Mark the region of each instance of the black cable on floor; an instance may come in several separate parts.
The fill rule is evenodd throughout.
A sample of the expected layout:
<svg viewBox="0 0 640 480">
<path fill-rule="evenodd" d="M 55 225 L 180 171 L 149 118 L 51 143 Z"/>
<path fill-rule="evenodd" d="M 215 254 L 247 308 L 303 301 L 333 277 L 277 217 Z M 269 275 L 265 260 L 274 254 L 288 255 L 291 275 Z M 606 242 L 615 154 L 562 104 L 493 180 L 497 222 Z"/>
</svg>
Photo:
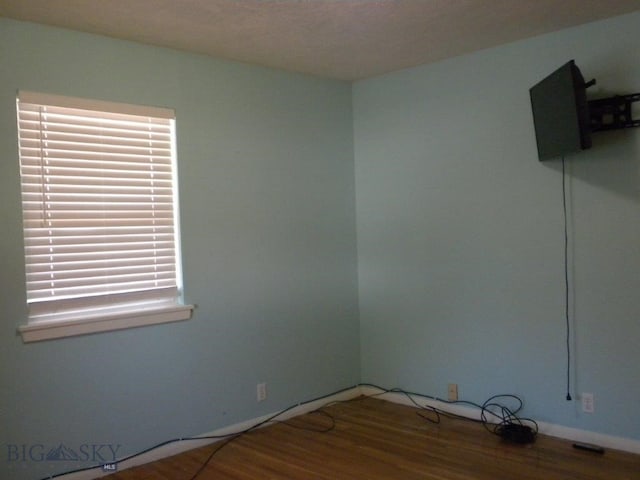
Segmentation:
<svg viewBox="0 0 640 480">
<path fill-rule="evenodd" d="M 122 463 L 169 444 L 184 441 L 223 440 L 215 443 L 211 453 L 189 480 L 196 480 L 207 467 L 218 452 L 237 439 L 269 423 L 280 423 L 288 426 L 318 433 L 327 433 L 333 430 L 335 426 L 335 418 L 330 414 L 322 409 L 334 404 L 351 402 L 392 393 L 405 395 L 417 408 L 435 413 L 437 417 L 435 421 L 425 417 L 418 412 L 419 416 L 433 423 L 439 423 L 442 416 L 480 423 L 490 432 L 508 440 L 520 443 L 529 443 L 522 441 L 522 431 L 527 431 L 533 440 L 538 431 L 537 423 L 531 419 L 518 417 L 517 413 L 522 409 L 523 403 L 519 396 L 508 394 L 504 394 L 492 396 L 482 404 L 463 400 L 451 401 L 428 395 L 412 392 L 397 388 L 387 389 L 374 384 L 364 383 L 351 386 L 317 398 L 292 405 L 245 429 L 227 434 L 180 438 L 163 442 L 139 452 L 118 460 L 117 463 Z M 350 390 L 357 387 L 370 387 L 379 390 L 379 392 L 346 400 L 331 401 L 307 413 L 324 415 L 331 420 L 331 425 L 325 428 L 305 427 L 298 426 L 286 421 L 278 421 L 277 418 L 294 409 Z M 447 412 L 436 407 L 420 404 L 415 398 L 438 401 L 445 404 L 472 407 L 480 410 L 480 420 L 474 418 Z M 100 465 L 65 472 L 46 477 L 41 480 L 50 480 L 64 475 L 97 469 Z M 514 400 L 518 403 L 516 409 L 511 409 L 496 401 L 501 398 Z"/>
</svg>

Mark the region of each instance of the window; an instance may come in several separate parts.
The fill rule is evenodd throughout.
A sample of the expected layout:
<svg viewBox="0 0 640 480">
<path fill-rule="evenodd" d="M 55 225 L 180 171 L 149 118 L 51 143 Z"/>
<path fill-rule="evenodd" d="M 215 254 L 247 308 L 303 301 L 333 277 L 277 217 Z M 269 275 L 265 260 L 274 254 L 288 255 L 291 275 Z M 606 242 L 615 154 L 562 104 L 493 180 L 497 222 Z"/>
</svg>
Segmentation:
<svg viewBox="0 0 640 480">
<path fill-rule="evenodd" d="M 72 98 L 21 91 L 18 95 L 17 106 L 22 195 L 27 301 L 29 313 L 28 323 L 19 328 L 25 341 L 30 341 L 188 319 L 193 307 L 180 304 L 181 285 L 175 152 L 175 116 L 173 110 Z"/>
</svg>

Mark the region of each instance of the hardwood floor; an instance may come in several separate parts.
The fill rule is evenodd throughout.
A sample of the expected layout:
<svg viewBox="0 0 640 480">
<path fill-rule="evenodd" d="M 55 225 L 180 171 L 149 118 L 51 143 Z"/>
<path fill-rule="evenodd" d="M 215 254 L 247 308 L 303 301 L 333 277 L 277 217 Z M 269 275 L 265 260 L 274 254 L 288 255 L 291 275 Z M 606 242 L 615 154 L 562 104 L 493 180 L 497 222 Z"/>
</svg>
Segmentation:
<svg viewBox="0 0 640 480">
<path fill-rule="evenodd" d="M 332 418 L 318 413 L 299 416 L 284 423 L 275 424 L 236 438 L 224 446 L 220 443 L 196 449 L 165 459 L 108 476 L 107 480 L 190 480 L 215 449 L 219 449 L 199 475 L 197 480 L 230 479 L 238 480 L 259 479 L 332 479 L 520 480 L 640 480 L 640 456 L 611 450 L 602 455 L 573 449 L 570 442 L 539 435 L 535 443 L 527 446 L 508 444 L 486 430 L 482 425 L 462 420 L 443 418 L 440 424 L 433 424 L 417 415 L 418 409 L 371 398 L 362 398 L 353 401 L 331 405 L 321 410 L 333 416 L 335 424 L 329 432 L 318 432 L 332 427 Z"/>
</svg>

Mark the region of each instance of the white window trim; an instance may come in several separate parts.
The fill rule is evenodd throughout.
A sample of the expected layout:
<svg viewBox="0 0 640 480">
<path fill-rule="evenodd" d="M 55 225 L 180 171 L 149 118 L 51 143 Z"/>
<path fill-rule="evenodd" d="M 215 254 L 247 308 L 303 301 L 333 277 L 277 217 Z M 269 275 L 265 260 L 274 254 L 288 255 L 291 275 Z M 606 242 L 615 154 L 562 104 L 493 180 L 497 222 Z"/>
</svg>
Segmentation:
<svg viewBox="0 0 640 480">
<path fill-rule="evenodd" d="M 194 305 L 187 305 L 175 304 L 167 307 L 144 310 L 131 310 L 88 318 L 37 322 L 20 326 L 18 329 L 25 343 L 81 335 L 140 327 L 150 325 L 182 321 L 190 319 Z"/>
<path fill-rule="evenodd" d="M 31 312 L 27 324 L 17 327 L 25 343 L 52 339 L 132 328 L 187 320 L 191 317 L 194 305 L 184 305 L 180 299 L 182 288 L 181 255 L 177 255 L 176 263 L 178 287 L 173 296 L 149 302 L 143 299 L 128 300 L 103 307 L 91 306 L 42 315 Z M 78 108 L 136 115 L 154 116 L 162 118 L 174 118 L 174 111 L 166 108 L 142 106 L 67 97 L 30 92 L 20 91 L 18 95 L 21 101 L 28 103 L 52 104 L 65 107 Z M 178 209 L 177 169 L 175 163 L 175 136 L 172 142 L 174 198 L 175 209 L 174 214 L 175 228 L 177 232 L 174 245 L 180 253 L 180 242 Z"/>
</svg>

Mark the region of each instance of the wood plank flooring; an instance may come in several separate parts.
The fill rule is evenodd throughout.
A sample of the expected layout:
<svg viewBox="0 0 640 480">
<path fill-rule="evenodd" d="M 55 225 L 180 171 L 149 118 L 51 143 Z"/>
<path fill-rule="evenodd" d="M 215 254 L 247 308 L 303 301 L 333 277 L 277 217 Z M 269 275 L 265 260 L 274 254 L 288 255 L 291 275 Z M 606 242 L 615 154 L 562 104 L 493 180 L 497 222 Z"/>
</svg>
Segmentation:
<svg viewBox="0 0 640 480">
<path fill-rule="evenodd" d="M 332 419 L 319 413 L 302 415 L 286 422 L 260 429 L 235 439 L 224 446 L 220 443 L 196 449 L 165 459 L 107 476 L 107 480 L 190 480 L 214 450 L 218 449 L 197 479 L 202 480 L 227 479 L 240 480 L 259 479 L 290 480 L 329 479 L 522 480 L 640 480 L 640 456 L 612 450 L 602 455 L 573 449 L 570 442 L 540 435 L 534 444 L 525 446 L 508 444 L 486 430 L 482 425 L 458 419 L 442 418 L 441 424 L 432 424 L 417 414 L 418 409 L 371 398 L 361 398 L 353 401 L 331 405 L 322 409 L 333 417 L 335 424 L 329 432 L 318 432 L 332 426 Z M 421 415 L 432 415 L 422 410 Z"/>
</svg>

